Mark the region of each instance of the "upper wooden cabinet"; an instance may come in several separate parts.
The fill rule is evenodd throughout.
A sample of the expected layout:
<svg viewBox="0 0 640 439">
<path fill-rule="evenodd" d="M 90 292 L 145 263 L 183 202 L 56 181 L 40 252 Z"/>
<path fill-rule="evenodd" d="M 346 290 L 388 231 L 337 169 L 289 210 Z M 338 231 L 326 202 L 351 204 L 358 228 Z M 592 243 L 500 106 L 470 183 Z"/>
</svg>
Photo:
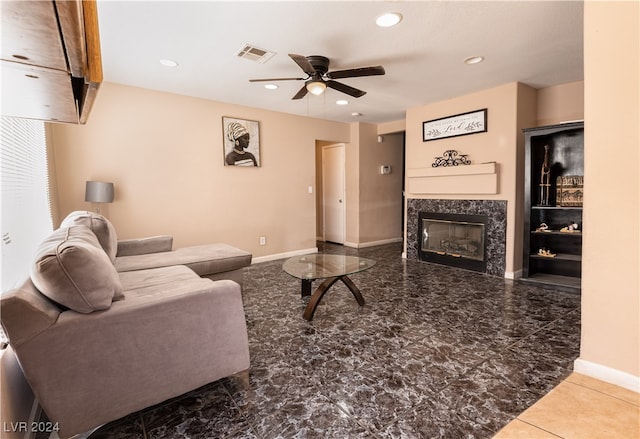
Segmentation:
<svg viewBox="0 0 640 439">
<path fill-rule="evenodd" d="M 3 116 L 7 116 L 67 123 L 86 123 L 90 111 L 102 79 L 102 70 L 97 17 L 97 6 L 95 1 L 1 1 L 1 42 L 2 94 L 1 108 Z"/>
</svg>

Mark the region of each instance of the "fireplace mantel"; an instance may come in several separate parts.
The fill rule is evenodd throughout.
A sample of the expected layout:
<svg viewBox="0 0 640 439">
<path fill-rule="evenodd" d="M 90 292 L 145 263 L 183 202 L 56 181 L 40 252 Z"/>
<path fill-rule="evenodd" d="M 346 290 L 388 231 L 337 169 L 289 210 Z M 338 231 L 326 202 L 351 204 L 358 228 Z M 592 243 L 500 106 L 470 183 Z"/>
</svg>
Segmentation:
<svg viewBox="0 0 640 439">
<path fill-rule="evenodd" d="M 414 194 L 497 194 L 497 165 L 495 162 L 472 165 L 466 165 L 432 168 L 407 168 L 408 192 Z"/>
</svg>

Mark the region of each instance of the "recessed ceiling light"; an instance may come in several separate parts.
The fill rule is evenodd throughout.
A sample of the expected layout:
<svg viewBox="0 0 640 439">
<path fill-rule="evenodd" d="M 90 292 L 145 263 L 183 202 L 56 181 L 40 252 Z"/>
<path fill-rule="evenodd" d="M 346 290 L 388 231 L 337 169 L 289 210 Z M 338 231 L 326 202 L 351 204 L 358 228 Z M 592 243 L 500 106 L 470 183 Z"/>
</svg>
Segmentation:
<svg viewBox="0 0 640 439">
<path fill-rule="evenodd" d="M 402 15 L 400 13 L 392 12 L 390 13 L 386 13 L 380 16 L 376 20 L 376 24 L 381 27 L 391 27 L 399 23 L 402 19 Z"/>
<path fill-rule="evenodd" d="M 167 59 L 162 59 L 158 62 L 160 62 L 160 64 L 166 67 L 177 67 L 178 65 L 179 64 L 175 61 Z"/>
<path fill-rule="evenodd" d="M 481 63 L 484 59 L 484 57 L 482 56 L 471 56 L 473 57 L 469 57 L 464 60 L 464 63 L 469 65 Z"/>
<path fill-rule="evenodd" d="M 267 84 L 263 87 L 269 90 L 274 90 L 278 89 L 278 85 L 274 84 Z"/>
<path fill-rule="evenodd" d="M 336 103 L 338 105 L 347 105 L 349 102 L 346 100 L 337 100 Z"/>
<path fill-rule="evenodd" d="M 353 112 L 350 114 L 354 117 L 357 117 L 362 116 L 362 113 L 357 112 Z"/>
</svg>

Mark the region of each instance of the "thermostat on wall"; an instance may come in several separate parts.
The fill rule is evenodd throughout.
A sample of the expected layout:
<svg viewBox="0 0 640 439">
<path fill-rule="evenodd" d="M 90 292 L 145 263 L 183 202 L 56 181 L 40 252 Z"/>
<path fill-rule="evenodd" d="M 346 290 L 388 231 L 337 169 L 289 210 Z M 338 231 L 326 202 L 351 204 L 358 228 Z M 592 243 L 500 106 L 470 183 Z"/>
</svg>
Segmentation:
<svg viewBox="0 0 640 439">
<path fill-rule="evenodd" d="M 391 166 L 389 165 L 382 165 L 380 169 L 380 173 L 384 175 L 392 173 L 391 172 Z"/>
</svg>

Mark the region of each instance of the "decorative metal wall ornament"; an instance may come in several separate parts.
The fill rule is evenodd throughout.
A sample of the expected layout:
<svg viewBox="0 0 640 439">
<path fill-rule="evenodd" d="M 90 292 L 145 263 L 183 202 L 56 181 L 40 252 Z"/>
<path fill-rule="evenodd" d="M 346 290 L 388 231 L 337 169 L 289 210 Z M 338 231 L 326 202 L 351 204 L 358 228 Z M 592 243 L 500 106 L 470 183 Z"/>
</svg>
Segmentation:
<svg viewBox="0 0 640 439">
<path fill-rule="evenodd" d="M 435 161 L 432 165 L 432 167 L 442 167 L 464 165 L 470 165 L 471 163 L 466 154 L 460 154 L 455 150 L 446 150 L 441 157 L 435 157 Z"/>
</svg>

